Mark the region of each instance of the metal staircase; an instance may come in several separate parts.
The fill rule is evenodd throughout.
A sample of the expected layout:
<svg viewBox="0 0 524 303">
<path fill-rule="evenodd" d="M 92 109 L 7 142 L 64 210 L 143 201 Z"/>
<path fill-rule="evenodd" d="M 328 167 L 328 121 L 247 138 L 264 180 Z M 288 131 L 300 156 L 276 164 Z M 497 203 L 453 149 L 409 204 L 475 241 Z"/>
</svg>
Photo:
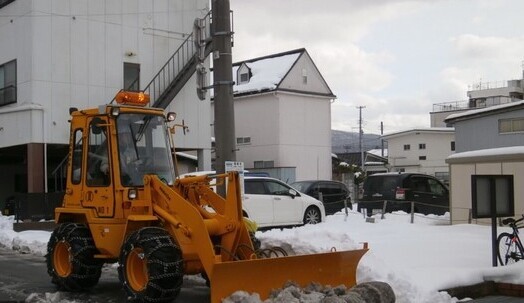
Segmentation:
<svg viewBox="0 0 524 303">
<path fill-rule="evenodd" d="M 198 64 L 206 58 L 212 52 L 210 31 L 211 23 L 211 11 L 204 18 L 195 20 L 195 27 L 200 26 L 202 29 L 200 37 L 196 38 L 197 33 L 195 31 L 188 36 L 166 63 L 143 90 L 146 93 L 150 95 L 150 106 L 165 109 L 180 91 L 196 70 Z"/>
</svg>

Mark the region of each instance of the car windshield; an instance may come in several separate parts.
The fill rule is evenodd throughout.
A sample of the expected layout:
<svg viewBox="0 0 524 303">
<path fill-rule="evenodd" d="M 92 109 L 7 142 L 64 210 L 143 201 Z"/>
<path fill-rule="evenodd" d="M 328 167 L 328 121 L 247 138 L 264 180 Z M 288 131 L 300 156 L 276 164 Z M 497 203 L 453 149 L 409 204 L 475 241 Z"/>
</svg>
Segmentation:
<svg viewBox="0 0 524 303">
<path fill-rule="evenodd" d="M 118 151 L 120 159 L 121 182 L 125 186 L 143 186 L 143 178 L 145 174 L 155 174 L 168 184 L 173 184 L 173 176 L 174 170 L 171 158 L 170 145 L 168 139 L 169 134 L 163 116 L 157 115 L 131 114 L 121 114 L 117 119 L 118 145 Z"/>
<path fill-rule="evenodd" d="M 369 176 L 364 183 L 364 193 L 389 193 L 394 192 L 398 185 L 397 184 L 398 176 Z"/>
<path fill-rule="evenodd" d="M 296 189 L 301 192 L 305 192 L 310 187 L 313 182 L 307 181 L 298 181 L 300 182 L 295 182 L 291 184 L 291 188 L 292 187 Z"/>
</svg>

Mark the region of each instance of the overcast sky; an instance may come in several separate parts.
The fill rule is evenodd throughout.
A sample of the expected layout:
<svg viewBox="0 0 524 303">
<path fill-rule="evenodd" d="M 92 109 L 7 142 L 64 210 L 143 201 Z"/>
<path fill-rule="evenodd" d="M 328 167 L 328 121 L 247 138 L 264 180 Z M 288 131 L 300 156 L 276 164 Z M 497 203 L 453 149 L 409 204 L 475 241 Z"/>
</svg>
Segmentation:
<svg viewBox="0 0 524 303">
<path fill-rule="evenodd" d="M 358 106 L 365 106 L 362 112 L 365 133 L 380 133 L 380 122 L 384 122 L 384 133 L 418 127 L 429 127 L 433 104 L 467 99 L 468 86 L 480 82 L 492 82 L 522 78 L 524 54 L 524 0 L 323 0 L 230 0 L 231 8 L 234 12 L 234 39 L 233 62 L 305 47 L 337 98 L 332 107 L 332 129 L 348 131 L 358 131 Z"/>
</svg>

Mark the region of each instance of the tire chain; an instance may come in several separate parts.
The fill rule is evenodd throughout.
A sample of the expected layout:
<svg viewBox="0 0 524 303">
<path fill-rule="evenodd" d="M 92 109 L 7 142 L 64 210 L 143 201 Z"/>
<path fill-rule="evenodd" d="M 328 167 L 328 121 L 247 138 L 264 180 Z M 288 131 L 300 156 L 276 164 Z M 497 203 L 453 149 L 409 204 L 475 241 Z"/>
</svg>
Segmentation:
<svg viewBox="0 0 524 303">
<path fill-rule="evenodd" d="M 81 234 L 85 232 L 89 233 L 89 229 L 83 224 L 71 223 L 62 223 L 56 233 L 53 231 L 52 238 L 54 236 L 55 244 L 61 241 L 66 241 L 71 246 L 80 246 L 80 248 L 72 254 L 73 257 L 72 262 L 84 270 L 80 270 L 85 274 L 71 273 L 69 277 L 81 280 L 94 279 L 97 281 L 100 276 L 101 270 L 101 264 L 93 258 L 94 264 L 87 264 L 80 261 L 77 257 L 90 250 L 96 250 L 93 239 L 89 236 L 82 236 L 78 235 L 70 237 L 70 235 L 79 230 Z M 48 247 L 46 258 L 52 258 L 51 254 L 55 247 Z M 60 284 L 59 286 L 69 288 L 71 285 Z M 56 277 L 53 276 L 53 283 L 56 283 Z M 52 270 L 53 275 L 55 270 L 53 266 Z M 80 288 L 84 288 L 82 285 Z M 75 243 L 77 241 L 80 243 Z"/>
<path fill-rule="evenodd" d="M 183 275 L 182 267 L 179 265 L 183 263 L 182 259 L 172 262 L 167 262 L 160 260 L 157 258 L 150 258 L 153 253 L 163 248 L 173 248 L 179 251 L 181 250 L 177 242 L 173 240 L 169 234 L 153 236 L 151 237 L 147 235 L 149 231 L 153 230 L 163 232 L 161 233 L 166 233 L 166 229 L 155 227 L 149 227 L 148 230 L 139 230 L 136 236 L 136 241 L 141 243 L 143 245 L 148 242 L 156 242 L 155 246 L 144 256 L 147 258 L 149 264 L 160 264 L 164 269 L 164 273 L 155 275 L 149 277 L 149 286 L 162 294 L 159 298 L 155 298 L 145 295 L 143 298 L 145 302 L 166 302 L 166 295 L 173 293 L 177 293 L 180 289 L 181 279 L 179 284 L 176 285 L 172 288 L 165 288 L 154 282 L 162 279 L 175 277 L 179 275 Z M 174 267 L 175 271 L 168 272 L 170 267 Z M 146 236 L 142 233 L 146 231 Z M 131 249 L 133 249 L 132 245 Z M 136 299 L 136 297 L 132 299 Z"/>
</svg>

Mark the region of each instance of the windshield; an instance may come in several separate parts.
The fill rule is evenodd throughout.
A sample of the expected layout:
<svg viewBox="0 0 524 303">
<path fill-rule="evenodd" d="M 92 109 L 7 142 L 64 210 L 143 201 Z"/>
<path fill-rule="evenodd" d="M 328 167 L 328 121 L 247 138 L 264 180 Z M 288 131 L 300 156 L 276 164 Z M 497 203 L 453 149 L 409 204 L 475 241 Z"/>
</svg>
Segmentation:
<svg viewBox="0 0 524 303">
<path fill-rule="evenodd" d="M 173 176 L 174 168 L 171 160 L 170 145 L 168 139 L 168 133 L 163 116 L 138 114 L 122 114 L 117 117 L 118 146 L 118 150 L 120 161 L 120 173 L 121 181 L 124 186 L 143 186 L 143 178 L 145 174 L 155 174 L 159 176 L 161 180 L 169 184 L 173 184 Z"/>
</svg>

